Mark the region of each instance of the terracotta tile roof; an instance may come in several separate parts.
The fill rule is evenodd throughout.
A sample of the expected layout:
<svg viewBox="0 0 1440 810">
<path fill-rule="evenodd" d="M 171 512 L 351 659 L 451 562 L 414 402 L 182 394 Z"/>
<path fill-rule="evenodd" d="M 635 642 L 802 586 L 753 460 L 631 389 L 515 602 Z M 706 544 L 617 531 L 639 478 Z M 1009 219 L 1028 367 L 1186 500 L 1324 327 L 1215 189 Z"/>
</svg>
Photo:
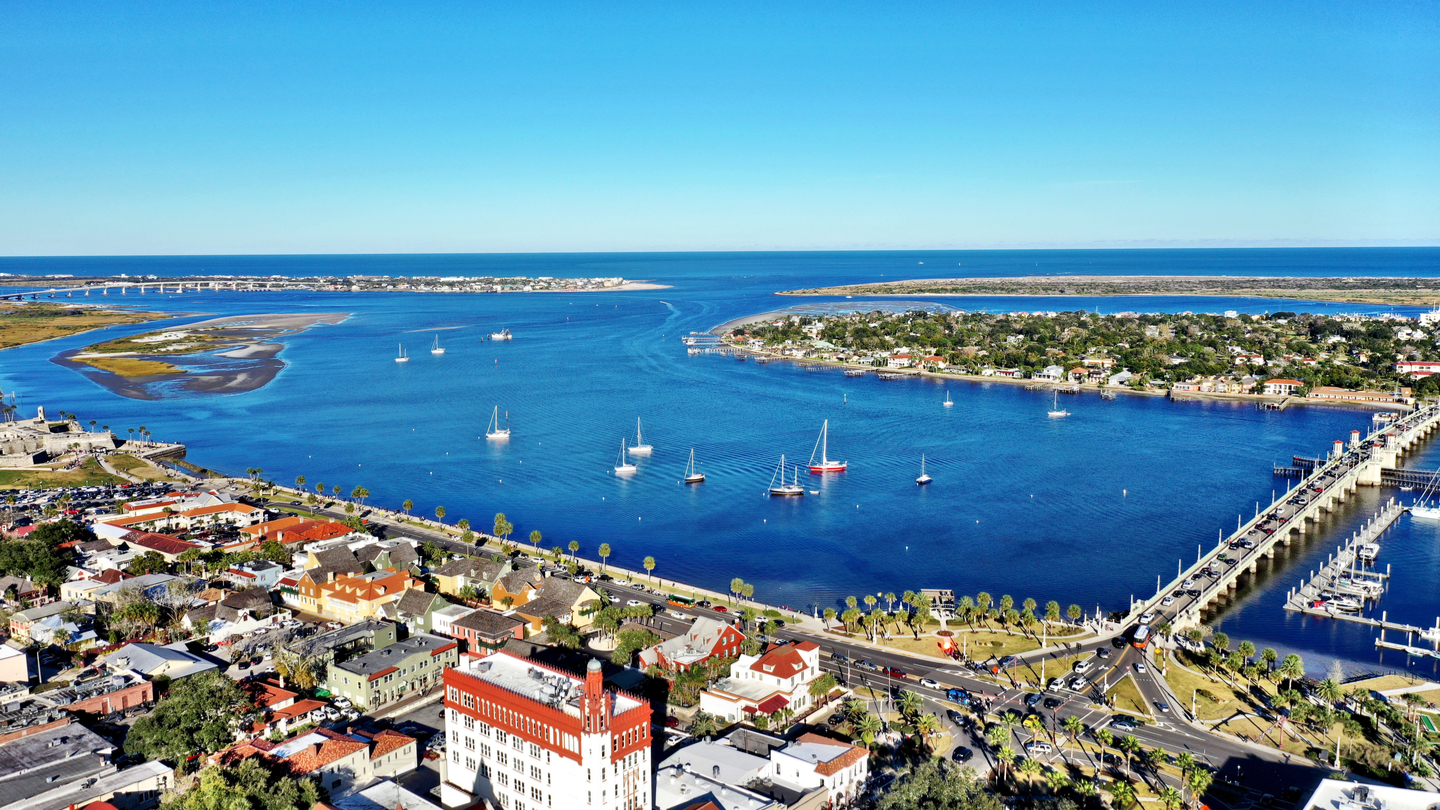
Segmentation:
<svg viewBox="0 0 1440 810">
<path fill-rule="evenodd" d="M 304 699 L 282 709 L 275 710 L 272 715 L 272 719 L 284 719 L 301 716 L 317 709 L 321 709 L 327 704 L 323 701 L 315 699 Z"/>
<path fill-rule="evenodd" d="M 114 584 L 125 579 L 131 578 L 131 576 L 117 569 L 107 569 L 98 575 L 92 578 L 92 580 L 98 582 L 106 584 Z"/>
<path fill-rule="evenodd" d="M 306 521 L 301 518 L 294 516 L 288 516 L 282 518 L 257 524 L 239 529 L 243 533 L 249 535 L 262 536 L 269 533 L 294 527 Z"/>
<path fill-rule="evenodd" d="M 298 697 L 298 693 L 287 690 L 271 683 L 258 681 L 251 681 L 245 684 L 245 689 L 254 700 L 257 706 L 263 709 L 286 700 Z"/>
<path fill-rule="evenodd" d="M 415 739 L 392 729 L 385 729 L 376 734 L 373 740 L 373 747 L 371 751 L 371 758 L 374 759 L 397 750 L 401 749 L 407 745 L 413 745 L 416 741 Z"/>
<path fill-rule="evenodd" d="M 120 516 L 106 519 L 99 522 L 114 526 L 125 527 L 165 519 L 169 516 L 161 512 L 153 512 L 139 515 Z"/>
<path fill-rule="evenodd" d="M 806 670 L 806 664 L 801 656 L 797 644 L 774 647 L 763 655 L 749 668 L 753 671 L 781 678 L 790 678 Z"/>
<path fill-rule="evenodd" d="M 262 511 L 259 508 L 239 503 L 225 503 L 185 510 L 179 514 L 188 517 L 196 517 L 227 512 L 242 514 L 250 514 Z"/>
<path fill-rule="evenodd" d="M 148 532 L 132 532 L 124 538 L 127 544 L 135 545 L 167 555 L 178 555 L 190 550 L 202 550 L 202 546 L 167 535 Z"/>
<path fill-rule="evenodd" d="M 819 744 L 848 749 L 842 754 L 823 763 L 817 763 L 815 771 L 824 776 L 830 776 L 864 759 L 869 754 L 865 750 L 841 741 L 819 735 L 812 732 L 801 735 L 795 742 Z"/>
<path fill-rule="evenodd" d="M 368 744 L 362 741 L 353 739 L 324 729 L 313 732 L 327 738 L 322 743 L 310 745 L 283 760 L 294 775 L 303 775 L 316 771 L 342 758 L 367 748 Z"/>
</svg>

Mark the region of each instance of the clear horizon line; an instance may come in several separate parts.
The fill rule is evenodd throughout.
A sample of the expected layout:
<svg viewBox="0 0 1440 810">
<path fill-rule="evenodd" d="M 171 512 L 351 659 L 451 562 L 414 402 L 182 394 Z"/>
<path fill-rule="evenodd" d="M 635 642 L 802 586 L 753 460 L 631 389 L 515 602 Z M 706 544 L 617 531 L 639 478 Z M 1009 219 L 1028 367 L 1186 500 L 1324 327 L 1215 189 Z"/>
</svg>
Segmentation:
<svg viewBox="0 0 1440 810">
<path fill-rule="evenodd" d="M 1350 241 L 1296 240 L 1131 240 L 1120 242 L 1096 242 L 1061 245 L 1050 243 L 1018 243 L 983 246 L 884 247 L 880 246 L 850 247 L 653 248 L 588 250 L 433 251 L 396 251 L 392 252 L 332 251 L 295 252 L 150 253 L 4 254 L 0 259 L 202 257 L 362 256 L 474 256 L 565 255 L 803 253 L 920 253 L 953 252 L 1171 250 L 1342 249 L 1387 248 L 1440 248 L 1440 238 L 1411 240 L 1360 240 Z"/>
</svg>

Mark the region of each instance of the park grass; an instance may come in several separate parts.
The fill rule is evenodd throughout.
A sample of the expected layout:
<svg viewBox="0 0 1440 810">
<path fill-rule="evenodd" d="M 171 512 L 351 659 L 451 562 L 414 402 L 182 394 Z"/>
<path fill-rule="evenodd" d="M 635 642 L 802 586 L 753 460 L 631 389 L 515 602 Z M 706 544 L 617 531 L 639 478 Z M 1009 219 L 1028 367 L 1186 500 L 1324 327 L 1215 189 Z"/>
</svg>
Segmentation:
<svg viewBox="0 0 1440 810">
<path fill-rule="evenodd" d="M 1424 679 L 1416 678 L 1395 674 L 1391 674 L 1346 684 L 1347 689 L 1357 687 L 1377 692 L 1417 686 L 1426 683 Z"/>
<path fill-rule="evenodd" d="M 58 305 L 45 303 L 20 305 L 0 303 L 0 349 L 25 345 L 115 325 L 137 323 L 171 316 L 158 313 L 65 308 Z"/>
<path fill-rule="evenodd" d="M 77 362 L 124 377 L 138 377 L 188 373 L 184 370 L 165 362 L 125 357 L 109 357 L 77 356 L 71 359 Z"/>
<path fill-rule="evenodd" d="M 1197 675 L 1173 662 L 1167 661 L 1163 677 L 1181 704 L 1180 708 L 1188 711 L 1192 704 L 1200 720 L 1218 720 L 1235 714 L 1255 711 L 1259 707 L 1254 697 L 1244 690 L 1236 690 L 1223 681 L 1210 679 L 1202 675 Z M 1268 693 L 1274 694 L 1274 685 L 1262 680 L 1258 685 Z M 1198 689 L 1218 699 L 1214 701 L 1203 694 L 1195 695 Z M 1195 667 L 1194 662 L 1189 662 L 1190 666 Z"/>
<path fill-rule="evenodd" d="M 65 471 L 43 468 L 24 470 L 0 470 L 0 489 L 39 489 L 80 486 L 90 486 L 106 484 L 125 483 L 125 479 L 106 473 L 93 458 L 87 458 L 78 469 Z"/>
<path fill-rule="evenodd" d="M 117 453 L 108 457 L 107 461 L 114 468 L 137 478 L 156 481 L 178 481 L 179 479 L 166 473 L 163 469 L 159 468 L 131 455 Z"/>
<path fill-rule="evenodd" d="M 1047 658 L 1044 665 L 1042 679 L 1042 667 L 1038 661 L 1024 663 L 1011 669 L 1010 673 L 1018 683 L 1041 687 L 1051 679 L 1058 677 L 1067 677 L 1071 675 L 1074 664 L 1083 659 L 1088 658 L 1090 654 L 1063 656 L 1051 659 Z"/>
<path fill-rule="evenodd" d="M 1142 696 L 1131 674 L 1126 673 L 1106 694 L 1117 711 L 1129 712 L 1142 716 L 1151 716 L 1150 708 Z"/>
</svg>

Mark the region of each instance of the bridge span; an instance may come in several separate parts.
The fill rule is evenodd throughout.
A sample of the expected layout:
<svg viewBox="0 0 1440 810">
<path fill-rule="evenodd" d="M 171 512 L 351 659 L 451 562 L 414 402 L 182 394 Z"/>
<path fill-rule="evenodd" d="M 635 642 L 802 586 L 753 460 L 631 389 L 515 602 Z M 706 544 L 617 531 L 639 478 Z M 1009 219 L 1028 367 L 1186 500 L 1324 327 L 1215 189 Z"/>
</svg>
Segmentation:
<svg viewBox="0 0 1440 810">
<path fill-rule="evenodd" d="M 83 297 L 89 297 L 92 291 L 108 297 L 113 289 L 121 295 L 128 295 L 132 290 L 142 295 L 152 291 L 158 294 L 210 291 L 258 291 L 282 289 L 316 289 L 317 285 L 311 283 L 252 279 L 238 280 L 215 279 L 198 281 L 186 280 L 110 281 L 80 286 L 0 292 L 0 300 L 20 301 L 27 300 L 53 299 L 57 297 L 73 298 L 78 294 Z"/>
<path fill-rule="evenodd" d="M 1255 574 L 1262 558 L 1273 558 L 1278 545 L 1286 545 L 1307 532 L 1307 524 L 1332 511 L 1361 486 L 1381 486 L 1403 454 L 1440 427 L 1440 405 L 1431 402 L 1361 439 L 1359 431 L 1352 431 L 1349 442 L 1335 441 L 1331 452 L 1300 481 L 1247 522 L 1240 522 L 1236 531 L 1209 550 L 1148 599 L 1134 606 L 1127 620 L 1128 624 L 1168 622 L 1175 631 L 1200 625 L 1204 609 L 1237 588 L 1241 576 Z"/>
</svg>

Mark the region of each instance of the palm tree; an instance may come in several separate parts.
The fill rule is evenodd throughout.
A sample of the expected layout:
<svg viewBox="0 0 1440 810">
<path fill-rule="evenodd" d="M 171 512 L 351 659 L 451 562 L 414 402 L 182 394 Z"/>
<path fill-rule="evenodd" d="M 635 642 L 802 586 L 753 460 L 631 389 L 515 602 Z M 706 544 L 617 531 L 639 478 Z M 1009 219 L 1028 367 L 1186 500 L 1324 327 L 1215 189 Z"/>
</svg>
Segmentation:
<svg viewBox="0 0 1440 810">
<path fill-rule="evenodd" d="M 1030 788 L 1031 792 L 1033 792 L 1034 783 L 1043 770 L 1043 767 L 1038 760 L 1031 758 L 1027 758 L 1021 762 L 1018 768 L 1019 772 L 1026 777 L 1026 781 Z"/>
<path fill-rule="evenodd" d="M 495 514 L 493 529 L 493 534 L 504 542 L 514 530 L 513 526 L 508 520 L 504 512 Z"/>
<path fill-rule="evenodd" d="M 1178 810 L 1185 802 L 1181 792 L 1172 786 L 1166 785 L 1161 791 L 1159 795 L 1159 799 L 1167 810 Z"/>
<path fill-rule="evenodd" d="M 532 547 L 537 555 L 539 543 L 543 540 L 543 536 L 539 530 L 532 530 L 529 536 L 529 538 L 532 543 Z"/>
<path fill-rule="evenodd" d="M 1287 655 L 1281 662 L 1278 670 L 1280 674 L 1286 678 L 1287 686 L 1292 686 L 1294 680 L 1304 677 L 1305 672 L 1303 663 L 1301 658 L 1298 654 L 1292 653 Z"/>
<path fill-rule="evenodd" d="M 742 593 L 745 599 L 749 600 L 753 598 L 754 592 L 754 585 L 749 583 L 745 583 L 742 589 Z"/>
<path fill-rule="evenodd" d="M 1260 654 L 1268 669 L 1274 669 L 1279 654 L 1272 648 L 1267 647 L 1262 650 Z"/>
<path fill-rule="evenodd" d="M 867 747 L 873 745 L 875 737 L 882 729 L 882 721 L 874 715 L 867 712 L 854 720 L 852 726 L 864 742 Z"/>
<path fill-rule="evenodd" d="M 897 705 L 903 717 L 913 720 L 913 716 L 918 714 L 923 708 L 923 700 L 917 693 L 907 690 L 901 692 L 897 701 Z"/>
<path fill-rule="evenodd" d="M 1344 689 L 1338 682 L 1331 678 L 1327 678 L 1322 680 L 1317 690 L 1321 697 L 1332 704 L 1340 701 L 1344 695 Z"/>
<path fill-rule="evenodd" d="M 316 486 L 316 490 L 317 494 L 323 497 L 326 493 L 327 489 L 326 485 L 322 482 L 317 482 Z"/>
<path fill-rule="evenodd" d="M 1213 776 L 1211 772 L 1203 768 L 1194 768 L 1184 778 L 1185 786 L 1190 792 L 1192 802 L 1198 805 L 1201 799 L 1213 782 Z"/>
<path fill-rule="evenodd" d="M 887 613 L 894 613 L 894 603 L 896 599 L 896 594 L 893 592 L 888 592 L 883 596 L 887 602 Z"/>
<path fill-rule="evenodd" d="M 1228 650 L 1229 640 L 1228 634 L 1221 632 L 1215 632 L 1212 636 L 1212 644 L 1215 648 L 1223 653 Z"/>
<path fill-rule="evenodd" d="M 332 494 L 337 498 L 341 497 L 340 496 L 343 488 L 339 485 L 334 485 L 332 489 Z"/>
<path fill-rule="evenodd" d="M 826 629 L 828 629 L 830 622 L 834 621 L 836 617 L 836 610 L 832 607 L 826 607 L 822 613 L 822 615 Z"/>
<path fill-rule="evenodd" d="M 1000 746 L 995 752 L 996 759 L 1001 766 L 1002 780 L 1006 770 L 1012 768 L 1017 757 L 1015 750 L 1010 745 L 1006 744 Z"/>
<path fill-rule="evenodd" d="M 1248 640 L 1243 640 L 1238 645 L 1237 650 L 1247 661 L 1255 656 L 1256 650 L 1254 643 Z"/>
<path fill-rule="evenodd" d="M 1094 735 L 1101 748 L 1102 757 L 1114 744 L 1114 737 L 1112 732 L 1108 728 L 1103 728 L 1098 731 Z"/>
<path fill-rule="evenodd" d="M 1069 619 L 1073 622 L 1078 622 L 1083 614 L 1083 609 L 1077 604 L 1071 604 L 1067 609 L 1066 613 Z"/>
<path fill-rule="evenodd" d="M 1141 745 L 1138 740 L 1132 735 L 1126 735 L 1118 741 L 1117 745 L 1126 758 L 1126 766 L 1127 776 L 1131 775 L 1131 759 L 1141 750 Z"/>
<path fill-rule="evenodd" d="M 443 524 L 443 520 L 445 516 L 446 512 L 445 508 L 442 506 L 437 506 L 435 509 L 435 513 L 437 520 Z"/>
<path fill-rule="evenodd" d="M 732 604 L 734 600 L 733 597 L 737 596 L 743 590 L 744 582 L 742 578 L 736 577 L 731 579 L 729 591 L 732 597 Z"/>
<path fill-rule="evenodd" d="M 463 531 L 469 530 L 471 524 L 468 519 L 463 518 L 458 520 L 456 526 Z"/>
<path fill-rule="evenodd" d="M 1052 769 L 1048 771 L 1045 776 L 1046 781 L 1053 794 L 1058 794 L 1063 790 L 1071 785 L 1071 781 L 1068 775 L 1061 771 Z"/>
<path fill-rule="evenodd" d="M 643 561 L 643 566 L 647 572 L 647 577 L 651 577 L 656 564 L 655 558 L 652 556 L 646 556 Z"/>
<path fill-rule="evenodd" d="M 414 504 L 413 500 L 407 499 L 402 502 L 402 509 L 408 518 L 408 513 L 414 508 Z"/>
<path fill-rule="evenodd" d="M 1089 799 L 1098 796 L 1099 789 L 1093 780 L 1082 778 L 1074 783 L 1073 788 L 1076 794 L 1084 798 Z"/>
<path fill-rule="evenodd" d="M 573 540 L 568 543 L 568 548 L 571 553 L 572 562 L 578 562 L 576 555 L 580 546 L 577 540 Z"/>
<path fill-rule="evenodd" d="M 1196 768 L 1196 761 L 1193 756 L 1189 751 L 1183 751 L 1176 757 L 1176 764 L 1183 776 L 1187 775 Z"/>
<path fill-rule="evenodd" d="M 915 726 L 917 732 L 921 737 L 923 747 L 928 751 L 930 750 L 930 741 L 933 736 L 939 734 L 942 729 L 941 723 L 934 714 L 926 713 L 919 716 L 916 721 Z"/>
<path fill-rule="evenodd" d="M 1070 738 L 1072 748 L 1076 746 L 1078 737 L 1084 730 L 1084 722 L 1077 716 L 1072 715 L 1067 717 L 1062 721 L 1061 725 L 1063 729 Z"/>
<path fill-rule="evenodd" d="M 369 490 L 363 486 L 356 486 L 351 493 L 351 497 L 357 499 L 363 508 L 364 501 L 370 494 Z"/>
<path fill-rule="evenodd" d="M 714 717 L 707 712 L 701 711 L 695 715 L 689 730 L 691 735 L 695 737 L 701 737 L 710 736 L 716 733 L 718 726 Z"/>
<path fill-rule="evenodd" d="M 1112 807 L 1116 810 L 1124 810 L 1135 802 L 1135 793 L 1133 785 L 1127 781 L 1116 780 L 1109 785 L 1108 789 L 1112 796 Z"/>
<path fill-rule="evenodd" d="M 597 550 L 598 556 L 600 556 L 602 560 L 602 569 L 603 571 L 606 564 L 608 556 L 610 556 L 612 550 L 608 543 L 602 543 Z"/>
</svg>

